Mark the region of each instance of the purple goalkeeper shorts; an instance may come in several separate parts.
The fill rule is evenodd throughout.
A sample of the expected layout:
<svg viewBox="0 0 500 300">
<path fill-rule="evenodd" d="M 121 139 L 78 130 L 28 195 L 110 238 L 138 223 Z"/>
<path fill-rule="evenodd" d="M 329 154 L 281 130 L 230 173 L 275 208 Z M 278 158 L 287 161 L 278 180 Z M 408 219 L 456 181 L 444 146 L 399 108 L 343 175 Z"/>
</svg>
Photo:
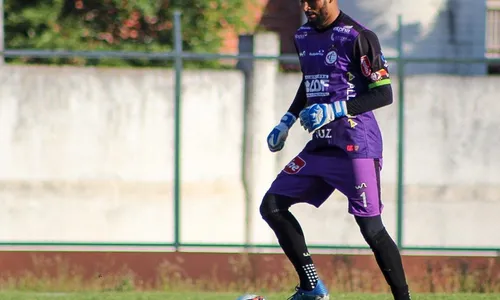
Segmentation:
<svg viewBox="0 0 500 300">
<path fill-rule="evenodd" d="M 267 193 L 287 196 L 308 203 L 317 207 L 321 206 L 328 197 L 337 189 L 348 198 L 348 212 L 356 216 L 367 217 L 380 215 L 383 208 L 380 195 L 380 172 L 382 164 L 381 159 L 367 158 L 351 158 L 341 155 L 326 155 L 303 151 L 289 162 L 276 178 Z"/>
</svg>

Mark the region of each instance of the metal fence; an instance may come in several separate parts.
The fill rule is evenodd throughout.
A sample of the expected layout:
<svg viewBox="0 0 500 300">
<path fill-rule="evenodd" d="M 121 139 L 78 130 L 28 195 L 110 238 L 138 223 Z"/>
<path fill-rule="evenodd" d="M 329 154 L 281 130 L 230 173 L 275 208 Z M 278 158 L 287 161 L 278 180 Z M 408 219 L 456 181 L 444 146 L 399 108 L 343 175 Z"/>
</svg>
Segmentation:
<svg viewBox="0 0 500 300">
<path fill-rule="evenodd" d="M 0 242 L 0 245 L 17 246 L 113 246 L 136 247 L 172 247 L 176 250 L 192 247 L 203 248 L 279 248 L 278 244 L 243 244 L 183 243 L 181 236 L 180 214 L 181 192 L 181 176 L 180 155 L 182 151 L 181 146 L 181 117 L 182 100 L 181 88 L 183 68 L 183 62 L 187 60 L 196 60 L 200 61 L 207 60 L 227 59 L 250 60 L 277 60 L 281 62 L 289 62 L 298 63 L 296 55 L 263 56 L 248 54 L 220 54 L 187 52 L 183 50 L 182 45 L 181 13 L 177 11 L 174 15 L 174 51 L 167 53 L 123 52 L 109 51 L 96 52 L 92 51 L 34 50 L 11 50 L 7 49 L 1 52 L 2 56 L 7 58 L 24 57 L 49 58 L 68 58 L 72 57 L 95 58 L 110 58 L 164 60 L 174 61 L 175 79 L 174 97 L 175 101 L 174 150 L 174 191 L 173 196 L 174 226 L 174 241 L 170 243 L 90 243 L 58 242 L 54 243 L 46 242 Z M 403 50 L 402 16 L 398 17 L 399 27 L 397 34 L 397 41 L 398 55 L 393 57 L 386 57 L 387 61 L 397 62 L 398 85 L 397 130 L 397 184 L 396 241 L 399 247 L 404 250 L 433 251 L 500 252 L 499 248 L 445 247 L 417 247 L 405 245 L 403 238 L 404 228 L 403 224 L 404 208 L 404 177 L 405 173 L 404 164 L 404 136 L 405 120 L 404 116 L 405 108 L 405 65 L 412 63 L 422 63 L 445 64 L 450 63 L 477 64 L 500 63 L 500 59 L 477 58 L 473 59 L 441 58 L 414 58 L 404 57 Z M 361 250 L 368 249 L 368 247 L 341 245 L 309 245 L 313 249 L 330 249 Z"/>
</svg>

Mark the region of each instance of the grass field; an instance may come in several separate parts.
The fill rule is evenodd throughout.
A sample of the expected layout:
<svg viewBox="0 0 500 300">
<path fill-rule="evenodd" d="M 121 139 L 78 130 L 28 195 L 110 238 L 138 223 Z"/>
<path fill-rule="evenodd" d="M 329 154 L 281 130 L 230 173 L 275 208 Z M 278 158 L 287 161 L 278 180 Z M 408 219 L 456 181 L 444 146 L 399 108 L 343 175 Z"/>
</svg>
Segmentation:
<svg viewBox="0 0 500 300">
<path fill-rule="evenodd" d="M 238 294 L 218 293 L 163 293 L 159 292 L 155 293 L 148 292 L 144 293 L 140 292 L 132 292 L 128 293 L 122 292 L 96 293 L 44 293 L 22 292 L 0 292 L 0 299 L 5 300 L 46 300 L 50 299 L 59 300 L 234 300 L 239 296 Z M 500 299 L 500 294 L 419 294 L 412 296 L 413 300 L 496 300 Z M 388 300 L 392 299 L 389 295 L 379 294 L 380 295 L 362 294 L 336 294 L 331 296 L 331 300 L 339 299 L 346 300 Z M 291 294 L 273 294 L 271 295 L 264 295 L 269 300 L 286 300 Z"/>
</svg>

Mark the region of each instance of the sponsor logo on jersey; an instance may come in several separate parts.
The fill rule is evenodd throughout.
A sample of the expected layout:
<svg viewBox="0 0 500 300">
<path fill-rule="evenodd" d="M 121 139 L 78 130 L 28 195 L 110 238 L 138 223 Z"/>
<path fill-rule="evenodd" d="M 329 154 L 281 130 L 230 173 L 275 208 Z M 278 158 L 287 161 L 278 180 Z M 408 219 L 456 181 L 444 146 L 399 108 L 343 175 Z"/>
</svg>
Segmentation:
<svg viewBox="0 0 500 300">
<path fill-rule="evenodd" d="M 349 152 L 354 152 L 359 150 L 359 146 L 357 145 L 347 145 L 346 147 L 346 151 Z"/>
<path fill-rule="evenodd" d="M 370 77 L 371 73 L 372 74 L 370 61 L 369 58 L 365 55 L 361 57 L 361 62 L 360 62 L 362 74 L 366 77 Z"/>
<path fill-rule="evenodd" d="M 328 139 L 333 138 L 332 133 L 332 129 L 328 128 L 324 129 L 319 129 L 314 133 L 314 137 L 318 139 Z"/>
<path fill-rule="evenodd" d="M 342 27 L 338 26 L 333 28 L 333 31 L 336 32 L 341 33 L 348 34 L 350 33 L 352 28 L 354 27 L 350 25 L 348 26 L 344 26 Z"/>
<path fill-rule="evenodd" d="M 350 126 L 350 127 L 354 129 L 354 128 L 359 124 L 352 119 L 350 118 L 349 117 L 348 122 Z"/>
<path fill-rule="evenodd" d="M 348 101 L 352 98 L 355 98 L 357 94 L 355 88 L 355 84 L 352 83 L 352 79 L 353 81 L 355 77 L 351 72 L 348 72 L 346 73 L 347 77 L 347 84 L 348 86 L 346 90 L 346 101 Z"/>
<path fill-rule="evenodd" d="M 363 182 L 364 183 L 362 183 L 359 185 L 355 185 L 355 189 L 358 190 L 365 188 L 367 188 L 367 184 Z"/>
<path fill-rule="evenodd" d="M 305 160 L 303 160 L 300 156 L 296 156 L 293 160 L 288 163 L 282 171 L 288 174 L 297 174 L 306 164 Z"/>
<path fill-rule="evenodd" d="M 381 56 L 380 56 L 383 63 L 384 63 L 384 67 L 387 68 L 389 67 L 389 65 L 383 53 L 381 53 Z"/>
<path fill-rule="evenodd" d="M 316 74 L 314 75 L 306 75 L 304 76 L 306 92 L 306 97 L 311 98 L 329 96 L 330 94 L 328 90 L 329 84 L 329 74 Z"/>
<path fill-rule="evenodd" d="M 325 63 L 328 65 L 333 65 L 337 60 L 338 56 L 336 51 L 332 50 L 333 51 L 328 52 L 325 58 Z"/>
<path fill-rule="evenodd" d="M 376 72 L 373 72 L 370 76 L 371 81 L 375 82 L 380 81 L 380 80 L 389 78 L 389 74 L 388 73 L 385 69 L 382 69 Z"/>
<path fill-rule="evenodd" d="M 351 72 L 347 72 L 347 78 L 349 82 L 353 80 L 355 77 Z"/>
<path fill-rule="evenodd" d="M 299 33 L 295 34 L 295 38 L 298 39 L 303 39 L 307 37 L 307 32 L 302 32 L 304 33 Z"/>
<path fill-rule="evenodd" d="M 342 44 L 346 41 L 350 39 L 348 36 L 339 36 L 337 32 L 333 32 L 331 35 L 331 40 L 334 42 L 338 42 Z"/>
<path fill-rule="evenodd" d="M 325 51 L 321 49 L 322 50 L 319 50 L 315 52 L 311 52 L 310 51 L 309 56 L 324 56 L 324 53 Z"/>
<path fill-rule="evenodd" d="M 349 82 L 348 83 L 348 87 L 346 91 L 346 101 L 348 101 L 352 98 L 355 98 L 357 94 L 356 95 L 355 85 L 353 83 Z"/>
</svg>

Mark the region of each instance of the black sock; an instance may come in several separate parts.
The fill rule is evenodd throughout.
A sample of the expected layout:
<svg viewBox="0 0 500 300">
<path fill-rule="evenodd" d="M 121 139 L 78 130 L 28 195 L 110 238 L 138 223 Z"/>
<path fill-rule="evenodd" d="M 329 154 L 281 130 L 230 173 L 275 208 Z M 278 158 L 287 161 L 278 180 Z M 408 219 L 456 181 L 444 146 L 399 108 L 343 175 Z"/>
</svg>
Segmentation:
<svg viewBox="0 0 500 300">
<path fill-rule="evenodd" d="M 264 218 L 276 235 L 279 243 L 285 254 L 294 266 L 300 279 L 300 287 L 305 290 L 313 290 L 317 284 L 318 278 L 315 266 L 307 248 L 303 232 L 301 226 L 289 210 L 282 210 L 280 211 L 275 211 Z"/>
<path fill-rule="evenodd" d="M 401 257 L 399 250 L 397 246 L 384 227 L 380 216 L 366 218 L 356 217 L 357 222 L 365 239 L 371 248 L 373 252 L 378 265 L 390 287 L 395 300 L 411 300 L 408 286 L 406 279 Z"/>
</svg>

